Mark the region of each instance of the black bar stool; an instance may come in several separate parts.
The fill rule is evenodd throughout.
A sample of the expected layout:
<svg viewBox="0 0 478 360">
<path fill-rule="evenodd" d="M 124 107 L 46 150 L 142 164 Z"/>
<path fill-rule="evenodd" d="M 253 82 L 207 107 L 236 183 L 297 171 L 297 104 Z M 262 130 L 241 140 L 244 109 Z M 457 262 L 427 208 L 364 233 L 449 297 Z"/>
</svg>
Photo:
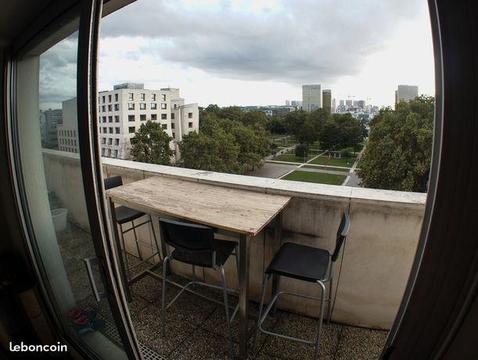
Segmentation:
<svg viewBox="0 0 478 360">
<path fill-rule="evenodd" d="M 115 226 L 120 225 L 120 230 L 121 244 L 123 251 L 123 256 L 125 260 L 126 273 L 129 282 L 129 271 L 133 268 L 157 255 L 161 258 L 157 238 L 154 230 L 151 215 L 147 214 L 149 219 L 139 224 L 134 225 L 134 220 L 146 215 L 145 213 L 123 206 L 117 206 L 115 209 L 115 214 L 116 222 Z M 145 259 L 144 260 L 141 252 L 136 231 L 136 228 L 149 223 L 151 228 L 156 248 L 155 252 L 153 248 L 153 243 L 151 240 L 151 245 L 152 255 Z M 130 268 L 125 243 L 124 236 L 128 231 L 133 231 L 138 256 L 142 261 Z M 106 190 L 123 185 L 122 178 L 121 176 L 115 176 L 104 179 L 104 186 Z M 123 224 L 131 222 L 132 227 L 126 230 L 123 230 Z"/>
<path fill-rule="evenodd" d="M 327 250 L 291 243 L 284 243 L 272 260 L 265 272 L 263 280 L 262 291 L 257 330 L 269 335 L 281 337 L 290 340 L 301 342 L 306 344 L 315 345 L 315 358 L 318 357 L 324 309 L 324 303 L 328 301 L 328 319 L 330 320 L 332 307 L 331 298 L 333 280 L 332 265 L 337 259 L 341 249 L 346 239 L 350 226 L 349 214 L 347 212 L 343 214 L 337 233 L 335 248 L 332 255 Z M 320 309 L 318 329 L 315 342 L 269 331 L 262 328 L 263 323 L 276 302 L 278 298 L 281 294 L 286 294 L 309 299 L 320 301 Z M 321 289 L 321 294 L 320 298 L 313 297 L 300 294 L 283 291 L 278 291 L 278 284 L 273 291 L 273 296 L 263 315 L 264 300 L 267 284 L 269 280 L 273 276 L 278 278 L 283 276 L 313 283 L 318 284 Z M 328 282 L 328 298 L 325 300 L 326 288 Z"/>
<path fill-rule="evenodd" d="M 214 229 L 207 226 L 172 220 L 160 219 L 161 240 L 174 248 L 170 255 L 165 256 L 163 263 L 163 275 L 161 315 L 162 317 L 162 335 L 165 336 L 166 311 L 190 285 L 196 284 L 214 288 L 222 289 L 223 293 L 223 302 L 228 329 L 229 341 L 229 348 L 231 359 L 234 359 L 233 339 L 232 341 L 231 323 L 238 309 L 238 304 L 232 315 L 229 314 L 228 293 L 224 265 L 231 255 L 235 255 L 237 264 L 237 242 L 214 239 Z M 203 282 L 199 281 L 194 277 L 192 281 L 183 286 L 179 293 L 167 304 L 165 303 L 168 263 L 173 260 L 192 265 L 193 275 L 195 274 L 195 266 L 199 266 L 216 270 L 220 272 L 222 283 L 221 287 Z"/>
</svg>

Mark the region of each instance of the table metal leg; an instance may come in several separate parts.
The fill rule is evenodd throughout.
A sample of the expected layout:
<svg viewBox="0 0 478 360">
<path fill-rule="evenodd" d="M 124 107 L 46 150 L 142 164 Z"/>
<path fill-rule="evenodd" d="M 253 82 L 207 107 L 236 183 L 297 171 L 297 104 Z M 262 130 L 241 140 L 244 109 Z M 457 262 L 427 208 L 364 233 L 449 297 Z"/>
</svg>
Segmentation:
<svg viewBox="0 0 478 360">
<path fill-rule="evenodd" d="M 127 274 L 127 270 L 125 266 L 120 240 L 118 229 L 118 225 L 116 219 L 115 206 L 111 199 L 109 201 L 111 217 L 112 219 L 112 224 L 114 239 L 117 251 L 118 259 L 120 264 L 121 270 L 121 274 L 123 283 L 123 287 L 125 291 L 125 295 L 128 302 L 132 301 Z"/>
<path fill-rule="evenodd" d="M 249 277 L 249 249 L 250 237 L 245 235 L 240 235 L 239 246 L 239 322 L 240 320 L 239 329 L 239 359 L 247 359 L 248 355 L 248 305 L 249 301 L 248 297 Z"/>
<path fill-rule="evenodd" d="M 279 250 L 282 244 L 282 212 L 281 212 L 276 216 L 274 226 L 274 240 L 275 248 L 276 246 Z M 279 287 L 280 278 L 278 275 L 274 274 L 272 278 L 273 279 L 272 284 L 272 288 L 271 299 L 277 294 Z M 270 313 L 273 317 L 276 313 L 276 302 L 270 312 Z"/>
</svg>

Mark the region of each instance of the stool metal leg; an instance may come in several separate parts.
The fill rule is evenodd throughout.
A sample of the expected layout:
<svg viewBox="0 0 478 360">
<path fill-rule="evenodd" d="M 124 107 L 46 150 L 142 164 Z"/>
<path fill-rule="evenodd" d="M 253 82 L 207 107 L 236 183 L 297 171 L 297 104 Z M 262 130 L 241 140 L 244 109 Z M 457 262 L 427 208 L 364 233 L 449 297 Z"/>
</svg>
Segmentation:
<svg viewBox="0 0 478 360">
<path fill-rule="evenodd" d="M 124 270 L 126 274 L 126 278 L 129 282 L 130 277 L 129 273 L 130 267 L 129 268 L 128 253 L 126 247 L 123 230 L 121 223 L 114 226 L 118 226 L 119 224 L 120 229 L 119 234 L 120 232 L 121 242 L 121 246 L 123 250 L 122 253 L 123 258 L 124 256 L 124 264 L 125 268 Z"/>
<path fill-rule="evenodd" d="M 321 336 L 322 325 L 323 321 L 325 296 L 326 286 L 322 281 L 317 281 L 317 282 L 321 288 L 321 294 L 320 311 L 318 328 L 316 340 L 315 350 L 315 354 L 314 359 L 318 359 L 319 351 Z"/>
<path fill-rule="evenodd" d="M 140 249 L 138 241 L 138 239 L 134 223 L 134 219 L 132 222 L 131 220 L 132 228 L 134 235 L 136 245 L 138 256 L 142 261 L 143 259 Z"/>
<path fill-rule="evenodd" d="M 330 324 L 332 312 L 332 299 L 333 283 L 333 279 L 331 276 L 330 280 L 328 294 L 328 309 L 327 320 L 327 324 Z"/>
<path fill-rule="evenodd" d="M 153 224 L 152 217 L 153 216 L 149 215 L 151 229 L 153 236 L 156 248 L 156 251 L 159 257 L 159 261 L 161 261 L 162 260 L 161 253 L 159 246 L 158 241 L 154 228 Z"/>
<path fill-rule="evenodd" d="M 219 270 L 221 275 L 223 290 L 224 304 L 225 308 L 225 312 L 227 324 L 229 339 L 229 347 L 230 355 L 231 359 L 234 359 L 234 352 L 231 327 L 230 321 L 229 310 L 228 302 L 227 285 L 226 278 L 224 268 L 222 265 Z"/>
<path fill-rule="evenodd" d="M 162 293 L 161 314 L 161 333 L 163 337 L 166 335 L 166 326 L 165 328 L 166 322 L 166 290 L 167 266 L 169 261 L 169 257 L 167 255 L 163 260 L 163 270 Z"/>
</svg>

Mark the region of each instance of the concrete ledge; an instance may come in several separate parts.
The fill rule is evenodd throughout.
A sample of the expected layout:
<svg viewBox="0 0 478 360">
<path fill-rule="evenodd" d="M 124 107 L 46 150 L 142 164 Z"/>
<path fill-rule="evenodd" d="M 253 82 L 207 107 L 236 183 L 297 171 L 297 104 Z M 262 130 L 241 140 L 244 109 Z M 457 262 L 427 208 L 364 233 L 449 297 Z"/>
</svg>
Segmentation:
<svg viewBox="0 0 478 360">
<path fill-rule="evenodd" d="M 166 176 L 179 178 L 188 180 L 239 188 L 248 189 L 255 191 L 261 191 L 273 194 L 285 194 L 296 197 L 305 198 L 321 198 L 326 199 L 345 200 L 349 201 L 353 199 L 361 202 L 390 203 L 401 204 L 420 209 L 424 207 L 426 200 L 426 194 L 422 193 L 405 192 L 376 189 L 368 189 L 344 186 L 320 184 L 257 177 L 222 173 L 143 163 L 131 161 L 106 158 L 102 158 L 103 165 L 135 170 L 143 173 L 144 177 L 149 176 Z"/>
</svg>

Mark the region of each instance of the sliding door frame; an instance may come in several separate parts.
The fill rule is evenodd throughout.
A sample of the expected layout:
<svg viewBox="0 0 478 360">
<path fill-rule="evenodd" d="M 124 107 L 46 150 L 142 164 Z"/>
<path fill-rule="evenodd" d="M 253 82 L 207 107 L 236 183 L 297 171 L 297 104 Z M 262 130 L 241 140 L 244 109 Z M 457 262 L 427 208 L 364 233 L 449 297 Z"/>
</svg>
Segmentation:
<svg viewBox="0 0 478 360">
<path fill-rule="evenodd" d="M 65 1 L 54 1 L 44 11 L 45 17 L 39 16 L 37 21 L 19 36 L 14 45 L 9 49 L 3 70 L 5 77 L 4 87 L 5 95 L 3 100 L 7 107 L 4 112 L 6 128 L 5 140 L 9 157 L 9 167 L 15 201 L 17 215 L 31 262 L 49 316 L 55 325 L 58 336 L 86 358 L 97 358 L 96 354 L 88 350 L 76 339 L 68 334 L 57 311 L 58 307 L 47 279 L 45 270 L 39 258 L 39 253 L 25 195 L 25 187 L 23 183 L 18 135 L 16 109 L 16 60 L 47 36 L 52 34 L 61 25 L 79 15 L 77 69 L 77 94 L 78 128 L 80 159 L 84 193 L 92 238 L 107 299 L 122 341 L 123 348 L 129 359 L 142 359 L 141 354 L 129 313 L 128 305 L 122 285 L 119 266 L 116 260 L 115 246 L 109 240 L 114 238 L 108 222 L 109 211 L 103 191 L 101 167 L 101 160 L 98 147 L 97 118 L 97 67 L 99 26 L 102 13 L 102 0 L 67 0 Z"/>
</svg>

